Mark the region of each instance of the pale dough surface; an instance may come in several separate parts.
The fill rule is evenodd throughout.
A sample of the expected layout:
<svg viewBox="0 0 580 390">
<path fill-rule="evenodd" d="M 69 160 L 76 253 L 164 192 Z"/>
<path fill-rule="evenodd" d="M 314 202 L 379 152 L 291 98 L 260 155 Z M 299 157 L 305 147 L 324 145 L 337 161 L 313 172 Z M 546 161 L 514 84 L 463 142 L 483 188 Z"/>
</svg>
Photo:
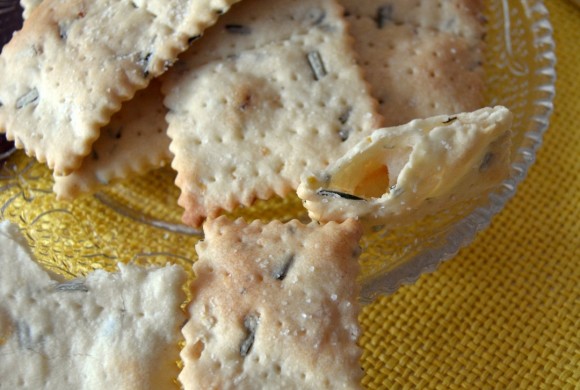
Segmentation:
<svg viewBox="0 0 580 390">
<path fill-rule="evenodd" d="M 497 187 L 509 176 L 512 114 L 506 107 L 498 106 L 450 116 L 444 115 L 414 120 L 404 125 L 377 130 L 369 137 L 362 141 L 324 171 L 304 175 L 297 194 L 302 198 L 311 218 L 318 221 L 340 221 L 353 217 L 368 225 L 380 225 L 391 227 L 412 223 L 427 215 L 432 215 L 460 202 L 484 196 Z"/>
<path fill-rule="evenodd" d="M 193 267 L 197 278 L 192 287 L 193 298 L 189 308 L 190 319 L 183 329 L 186 344 L 181 354 L 185 366 L 179 377 L 186 390 L 197 389 L 359 389 L 363 372 L 359 366 L 360 348 L 356 345 L 360 332 L 357 317 L 360 309 L 357 300 L 359 288 L 356 283 L 359 267 L 357 260 L 360 250 L 358 242 L 362 234 L 361 226 L 355 222 L 304 225 L 296 221 L 263 223 L 256 221 L 248 224 L 241 220 L 231 221 L 224 216 L 204 223 L 205 239 L 196 246 L 200 258 Z"/>
<path fill-rule="evenodd" d="M 380 125 L 375 102 L 371 97 L 355 60 L 341 9 L 333 0 L 290 1 L 276 0 L 265 3 L 258 0 L 239 3 L 204 36 L 165 77 L 163 91 L 166 95 L 165 104 L 171 110 L 167 116 L 171 150 L 174 155 L 172 166 L 178 172 L 176 182 L 182 191 L 178 203 L 185 209 L 183 220 L 190 225 L 199 226 L 207 216 L 212 218 L 239 205 L 249 206 L 257 199 L 269 199 L 276 195 L 282 197 L 295 190 L 304 170 L 323 168 Z"/>
<path fill-rule="evenodd" d="M 0 228 L 0 390 L 25 389 L 175 389 L 174 381 L 178 373 L 177 361 L 179 356 L 180 328 L 186 317 L 179 306 L 186 300 L 182 288 L 186 278 L 185 272 L 178 266 L 145 269 L 137 266 L 119 264 L 119 272 L 113 273 L 96 270 L 83 279 L 64 281 L 48 273 L 34 260 L 26 241 L 15 225 L 3 220 Z"/>
<path fill-rule="evenodd" d="M 345 8 L 346 18 L 355 41 L 355 49 L 366 78 L 371 85 L 373 96 L 379 101 L 379 112 L 384 118 L 384 126 L 401 125 L 414 119 L 476 110 L 484 105 L 485 78 L 483 67 L 483 58 L 485 29 L 484 4 L 482 0 L 384 0 L 379 2 L 371 0 L 338 0 Z"/>
<path fill-rule="evenodd" d="M 99 139 L 93 144 L 91 153 L 83 159 L 82 165 L 67 176 L 54 175 L 55 183 L 53 189 L 59 199 L 73 199 L 81 195 L 91 193 L 112 183 L 139 175 L 168 164 L 172 158 L 169 148 L 170 139 L 167 135 L 167 125 L 165 118 L 167 110 L 163 104 L 163 98 L 158 80 L 153 80 L 147 88 L 138 92 L 132 100 L 125 102 L 121 110 L 114 115 L 109 123 L 101 129 Z"/>
</svg>

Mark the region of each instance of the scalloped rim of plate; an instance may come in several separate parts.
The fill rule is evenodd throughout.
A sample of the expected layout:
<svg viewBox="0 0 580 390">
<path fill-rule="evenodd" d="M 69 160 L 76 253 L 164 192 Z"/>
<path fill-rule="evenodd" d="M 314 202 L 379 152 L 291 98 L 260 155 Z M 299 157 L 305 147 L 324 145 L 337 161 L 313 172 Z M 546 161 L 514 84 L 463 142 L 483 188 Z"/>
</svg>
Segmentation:
<svg viewBox="0 0 580 390">
<path fill-rule="evenodd" d="M 500 212 L 511 198 L 515 195 L 518 185 L 525 179 L 530 168 L 535 162 L 537 152 L 543 141 L 543 136 L 549 126 L 549 120 L 553 112 L 554 106 L 556 71 L 555 43 L 553 37 L 553 28 L 549 18 L 549 13 L 542 0 L 536 0 L 529 8 L 533 14 L 531 28 L 538 42 L 542 42 L 544 50 L 540 52 L 541 58 L 549 60 L 549 66 L 542 69 L 542 74 L 546 79 L 548 85 L 543 85 L 541 90 L 549 95 L 542 99 L 534 100 L 534 106 L 539 112 L 530 119 L 530 129 L 524 133 L 524 140 L 518 149 L 511 167 L 512 175 L 503 182 L 500 189 L 489 195 L 489 203 L 476 209 L 463 219 L 454 225 L 442 244 L 435 249 L 423 252 L 384 275 L 366 280 L 362 287 L 361 299 L 364 303 L 368 303 L 381 295 L 389 295 L 397 291 L 401 286 L 415 283 L 421 275 L 435 271 L 441 263 L 454 257 L 460 249 L 464 248 L 474 240 L 478 233 L 489 226 L 494 216 Z"/>
</svg>

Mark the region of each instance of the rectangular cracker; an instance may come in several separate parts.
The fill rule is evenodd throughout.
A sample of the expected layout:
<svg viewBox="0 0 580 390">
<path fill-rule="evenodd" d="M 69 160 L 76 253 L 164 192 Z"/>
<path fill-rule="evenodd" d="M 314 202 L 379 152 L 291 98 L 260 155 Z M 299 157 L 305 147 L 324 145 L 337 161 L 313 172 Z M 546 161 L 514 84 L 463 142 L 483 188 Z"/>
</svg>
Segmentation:
<svg viewBox="0 0 580 390">
<path fill-rule="evenodd" d="M 249 0 L 238 5 L 204 36 L 164 78 L 165 105 L 171 110 L 167 117 L 171 151 L 175 155 L 172 165 L 177 172 L 176 184 L 181 188 L 179 203 L 185 210 L 183 220 L 193 226 L 199 226 L 206 217 L 214 217 L 224 210 L 230 211 L 239 204 L 249 206 L 256 199 L 268 199 L 275 195 L 283 197 L 298 186 L 301 174 L 306 170 L 322 168 L 380 125 L 380 118 L 354 58 L 340 7 L 333 0 L 271 1 L 264 8 L 259 0 Z M 271 8 L 276 10 L 275 17 L 270 14 Z M 219 43 L 213 34 L 220 36 Z"/>
<path fill-rule="evenodd" d="M 178 370 L 176 362 L 179 354 L 180 327 L 186 318 L 180 306 L 185 299 L 182 287 L 187 276 L 180 266 L 146 269 L 138 266 L 119 264 L 119 271 L 113 275 L 99 269 L 85 278 L 72 281 L 58 281 L 39 266 L 33 259 L 25 240 L 16 226 L 5 221 L 0 223 L 0 387 L 8 389 L 174 389 Z"/>
<path fill-rule="evenodd" d="M 167 125 L 165 121 L 167 110 L 163 104 L 163 96 L 160 90 L 160 81 L 152 80 L 151 84 L 145 89 L 137 92 L 133 99 L 125 103 L 122 107 L 101 130 L 99 139 L 93 144 L 91 153 L 85 157 L 80 167 L 67 176 L 54 175 L 55 183 L 53 189 L 59 199 L 72 199 L 81 195 L 94 192 L 103 186 L 113 182 L 139 175 L 163 166 L 171 161 L 172 155 L 169 150 L 169 138 L 167 134 Z"/>
<path fill-rule="evenodd" d="M 276 221 L 265 224 L 258 221 L 247 224 L 243 220 L 231 221 L 223 216 L 204 224 L 205 240 L 195 246 L 200 259 L 194 264 L 196 279 L 192 286 L 192 301 L 188 309 L 190 318 L 182 330 L 186 341 L 181 354 L 184 366 L 179 378 L 185 389 L 359 389 L 362 372 L 359 363 L 360 349 L 356 344 L 360 331 L 357 321 L 359 310 L 356 279 L 359 267 L 357 260 L 360 250 L 358 243 L 363 231 L 357 222 L 350 220 L 341 224 L 331 223 L 322 226 L 315 224 L 304 225 L 295 220 L 286 224 Z"/>
<path fill-rule="evenodd" d="M 101 0 L 88 2 L 79 0 L 44 0 L 31 11 L 22 28 L 3 49 L 0 60 L 0 132 L 6 132 L 9 139 L 14 139 L 17 147 L 22 148 L 42 162 L 46 161 L 57 175 L 66 175 L 81 164 L 82 158 L 90 153 L 92 144 L 98 137 L 100 127 L 107 123 L 114 112 L 118 111 L 122 102 L 131 99 L 136 91 L 145 87 L 151 79 L 163 73 L 176 59 L 177 55 L 186 49 L 191 39 L 197 37 L 237 0 L 201 0 L 197 1 L 177 0 Z"/>
<path fill-rule="evenodd" d="M 485 87 L 483 68 L 483 53 L 485 26 L 482 0 L 386 0 L 379 3 L 369 0 L 339 0 L 344 7 L 355 43 L 355 48 L 367 80 L 372 87 L 372 92 L 380 105 L 380 112 L 385 119 L 385 126 L 401 125 L 417 118 L 424 118 L 436 115 L 472 111 L 483 106 L 483 94 Z"/>
</svg>

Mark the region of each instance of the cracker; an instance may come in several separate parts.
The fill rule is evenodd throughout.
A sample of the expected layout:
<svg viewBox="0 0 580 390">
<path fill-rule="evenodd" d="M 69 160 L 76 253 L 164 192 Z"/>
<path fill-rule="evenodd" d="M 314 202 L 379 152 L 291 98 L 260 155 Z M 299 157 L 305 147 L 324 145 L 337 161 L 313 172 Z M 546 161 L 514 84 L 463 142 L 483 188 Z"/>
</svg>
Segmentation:
<svg viewBox="0 0 580 390">
<path fill-rule="evenodd" d="M 171 161 L 172 156 L 169 150 L 169 138 L 166 133 L 167 127 L 165 120 L 167 110 L 163 104 L 163 96 L 160 90 L 160 84 L 158 80 L 153 80 L 147 88 L 138 92 L 133 99 L 125 103 L 120 111 L 112 117 L 110 123 L 101 129 L 99 138 L 93 145 L 91 153 L 85 157 L 80 167 L 67 176 L 55 176 L 54 191 L 59 199 L 72 199 L 82 194 L 94 192 L 103 186 L 113 182 L 139 175 L 163 166 Z"/>
<path fill-rule="evenodd" d="M 112 274 L 99 270 L 89 274 L 87 278 L 64 282 L 52 277 L 34 261 L 25 240 L 16 227 L 5 220 L 0 226 L 0 389 L 175 389 L 174 381 L 178 373 L 177 361 L 179 356 L 180 327 L 186 318 L 180 306 L 185 299 L 182 286 L 186 278 L 185 272 L 178 266 L 145 269 L 137 266 L 119 264 L 119 272 Z"/>
<path fill-rule="evenodd" d="M 186 56 L 167 76 L 163 88 L 168 108 L 168 135 L 172 140 L 170 148 L 175 156 L 172 165 L 177 172 L 176 184 L 181 188 L 179 203 L 185 210 L 183 220 L 193 226 L 199 226 L 206 217 L 214 217 L 224 210 L 230 211 L 239 204 L 249 207 L 255 199 L 268 199 L 276 195 L 283 197 L 298 187 L 300 176 L 305 169 L 320 169 L 339 156 L 380 125 L 380 118 L 375 112 L 375 105 L 353 56 L 340 7 L 328 0 L 289 1 L 279 0 L 266 3 L 250 0 L 237 6 L 192 48 L 192 52 L 206 52 L 207 62 L 203 62 L 198 55 Z M 231 24 L 249 34 L 231 33 Z M 220 34 L 219 46 L 214 49 L 216 41 L 212 34 Z M 254 31 L 261 32 L 253 44 L 251 38 Z M 269 16 L 270 9 L 276 9 L 275 17 Z M 272 34 L 263 36 L 268 29 Z"/>
<path fill-rule="evenodd" d="M 156 1 L 103 0 L 87 2 L 83 1 L 44 0 L 31 11 L 22 28 L 3 49 L 0 61 L 0 131 L 5 132 L 9 138 L 15 140 L 17 146 L 54 169 L 56 175 L 67 175 L 81 164 L 82 158 L 90 153 L 92 143 L 99 137 L 99 130 L 120 107 L 122 102 L 131 99 L 136 91 L 147 86 L 150 80 L 164 72 L 188 46 L 189 41 L 197 37 L 237 0 L 203 0 L 192 2 L 184 0 Z"/>
<path fill-rule="evenodd" d="M 345 7 L 348 21 L 355 40 L 355 47 L 366 78 L 372 87 L 372 92 L 380 105 L 380 112 L 385 119 L 385 126 L 393 126 L 406 123 L 416 118 L 424 118 L 436 115 L 473 111 L 483 106 L 485 85 L 483 67 L 483 53 L 485 29 L 485 19 L 483 15 L 483 2 L 479 0 L 451 0 L 447 1 L 417 0 L 393 0 L 377 1 L 339 0 Z"/>
<path fill-rule="evenodd" d="M 405 125 L 378 130 L 357 145 L 326 170 L 313 175 L 305 175 L 297 191 L 312 219 L 319 221 L 340 221 L 350 218 L 356 218 L 368 225 L 381 225 L 392 227 L 412 223 L 427 215 L 438 213 L 457 203 L 485 195 L 500 184 L 509 175 L 510 132 L 513 114 L 505 107 L 499 106 L 451 116 L 444 115 L 415 120 Z"/>
<path fill-rule="evenodd" d="M 28 18 L 28 17 L 32 11 L 32 9 L 36 7 L 37 5 L 41 3 L 42 0 L 20 0 L 20 4 L 23 10 L 23 17 L 24 19 Z"/>
<path fill-rule="evenodd" d="M 169 139 L 166 134 L 166 127 L 165 116 L 167 111 L 164 105 L 159 81 L 155 78 L 146 89 L 137 92 L 134 98 L 124 104 L 119 112 L 114 115 L 111 120 L 100 132 L 100 136 L 93 145 L 91 153 L 83 159 L 81 166 L 73 171 L 70 175 L 62 176 L 54 175 L 55 183 L 53 189 L 59 199 L 72 199 L 84 194 L 94 192 L 103 186 L 116 181 L 129 178 L 163 166 L 171 160 L 172 156 L 169 150 Z M 43 0 L 21 0 L 25 18 Z"/>
<path fill-rule="evenodd" d="M 256 221 L 248 225 L 241 220 L 230 221 L 223 216 L 215 220 L 209 220 L 204 224 L 205 240 L 196 245 L 200 259 L 193 265 L 197 277 L 192 286 L 193 297 L 189 309 L 190 319 L 182 330 L 186 342 L 181 354 L 184 366 L 179 378 L 186 390 L 195 388 L 248 389 L 359 389 L 362 371 L 359 365 L 360 349 L 356 343 L 360 330 L 357 321 L 359 310 L 356 279 L 359 267 L 357 260 L 362 229 L 358 223 L 350 220 L 342 224 L 331 223 L 321 226 L 314 224 L 304 225 L 295 220 L 285 224 L 277 221 L 266 224 Z"/>
</svg>

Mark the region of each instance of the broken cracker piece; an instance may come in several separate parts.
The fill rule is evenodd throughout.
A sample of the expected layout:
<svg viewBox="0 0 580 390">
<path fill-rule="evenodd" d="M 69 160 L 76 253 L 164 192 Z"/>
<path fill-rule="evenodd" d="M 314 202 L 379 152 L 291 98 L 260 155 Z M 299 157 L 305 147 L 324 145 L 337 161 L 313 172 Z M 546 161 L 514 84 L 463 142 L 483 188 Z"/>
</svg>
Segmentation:
<svg viewBox="0 0 580 390">
<path fill-rule="evenodd" d="M 513 114 L 505 107 L 498 106 L 450 116 L 445 115 L 412 121 L 405 125 L 378 130 L 357 145 L 327 169 L 314 175 L 305 175 L 297 191 L 312 219 L 323 222 L 330 221 L 340 221 L 350 218 L 357 218 L 366 225 L 392 227 L 412 223 L 425 216 L 439 212 L 453 204 L 485 194 L 499 185 L 509 174 L 510 132 Z"/>
<path fill-rule="evenodd" d="M 191 2 L 184 0 L 156 1 L 102 0 L 89 2 L 56 0 L 44 0 L 29 12 L 22 28 L 3 49 L 0 59 L 0 130 L 19 147 L 54 169 L 56 175 L 67 175 L 80 165 L 83 157 L 90 153 L 92 144 L 99 137 L 99 130 L 120 107 L 122 102 L 131 99 L 136 91 L 147 86 L 151 79 L 163 73 L 187 47 L 192 37 L 197 37 L 237 0 L 203 0 Z"/>
<path fill-rule="evenodd" d="M 93 271 L 84 279 L 64 281 L 50 275 L 35 262 L 26 241 L 16 226 L 4 220 L 0 225 L 0 387 L 10 389 L 174 389 L 178 370 L 176 362 L 179 355 L 180 327 L 186 318 L 180 306 L 186 300 L 182 288 L 187 275 L 179 265 L 145 269 L 137 266 L 119 264 L 119 272 L 110 274 L 101 270 Z"/>
<path fill-rule="evenodd" d="M 240 219 L 233 222 L 222 216 L 215 220 L 209 220 L 204 224 L 205 240 L 196 245 L 199 259 L 194 265 L 196 279 L 192 286 L 192 301 L 188 309 L 190 318 L 183 330 L 186 342 L 181 354 L 184 366 L 179 378 L 185 389 L 358 389 L 363 372 L 359 366 L 360 348 L 356 345 L 360 330 L 357 321 L 359 310 L 357 299 L 359 288 L 356 283 L 359 266 L 357 260 L 360 250 L 358 242 L 362 234 L 362 228 L 357 222 L 350 220 L 341 224 L 331 223 L 322 226 L 315 224 L 304 225 L 295 220 L 285 224 L 276 221 L 266 224 L 256 221 L 249 224 Z"/>
<path fill-rule="evenodd" d="M 199 226 L 206 217 L 215 217 L 225 210 L 230 211 L 239 205 L 249 206 L 257 199 L 268 199 L 276 195 L 283 197 L 295 189 L 304 170 L 317 170 L 323 168 L 380 125 L 375 105 L 353 56 L 341 9 L 333 0 L 290 1 L 276 0 L 261 9 L 262 1 L 250 0 L 238 5 L 201 40 L 195 43 L 180 63 L 165 76 L 163 91 L 166 95 L 165 104 L 170 110 L 167 117 L 170 148 L 174 155 L 172 166 L 177 172 L 176 184 L 181 188 L 179 203 L 185 210 L 182 220 L 192 226 Z M 223 38 L 214 49 L 214 33 Z M 267 38 L 252 32 L 273 31 Z M 275 18 L 268 13 L 271 8 L 277 9 Z"/>
</svg>

